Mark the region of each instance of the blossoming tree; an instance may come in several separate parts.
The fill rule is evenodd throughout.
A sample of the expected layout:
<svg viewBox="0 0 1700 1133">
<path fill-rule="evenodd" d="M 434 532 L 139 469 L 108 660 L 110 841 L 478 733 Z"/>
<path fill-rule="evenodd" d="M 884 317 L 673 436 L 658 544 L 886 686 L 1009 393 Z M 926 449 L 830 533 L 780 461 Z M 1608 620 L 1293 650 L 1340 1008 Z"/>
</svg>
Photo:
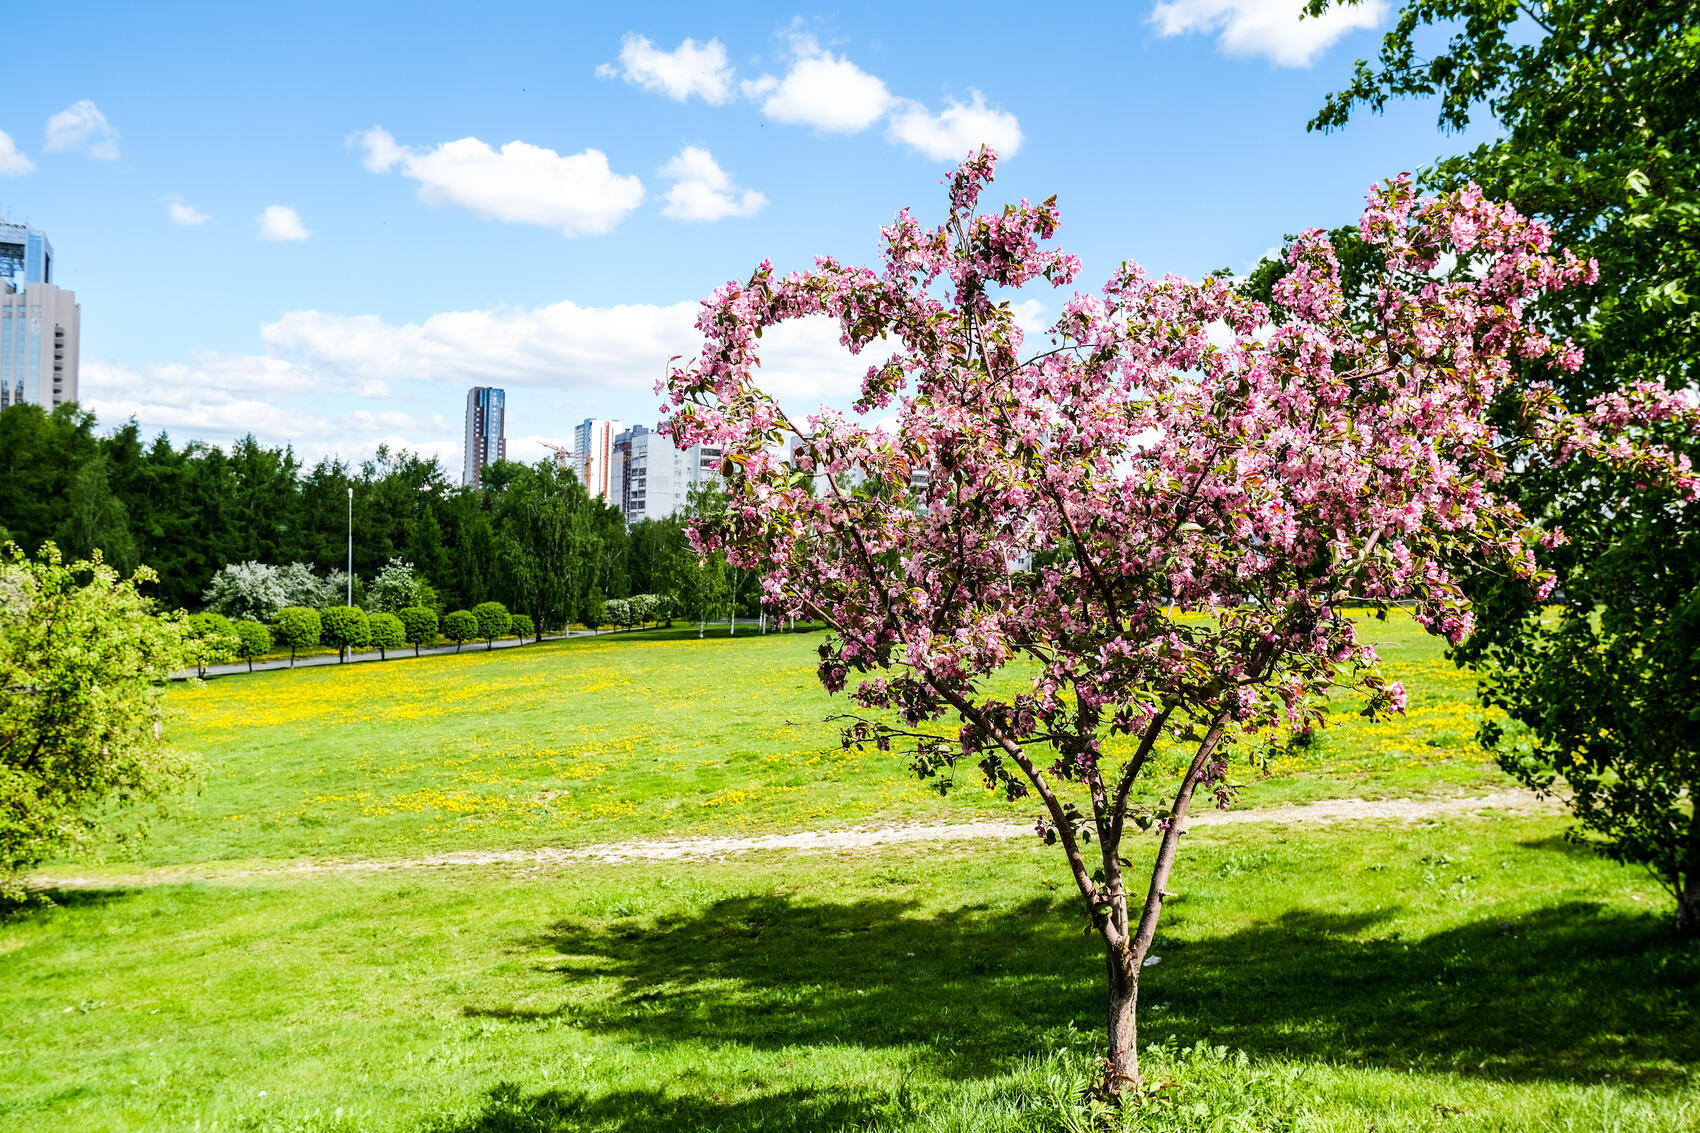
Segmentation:
<svg viewBox="0 0 1700 1133">
<path fill-rule="evenodd" d="M 778 276 L 768 263 L 704 301 L 701 354 L 670 370 L 667 428 L 678 442 L 720 445 L 729 498 L 723 517 L 694 526 L 698 547 L 725 550 L 734 566 L 761 569 L 768 603 L 830 624 L 818 674 L 830 692 L 854 684 L 845 741 L 911 752 L 915 771 L 947 788 L 965 765 L 1012 799 L 1034 799 L 1039 836 L 1060 847 L 1106 956 L 1109 991 L 1103 1089 L 1138 1083 L 1135 1010 L 1141 969 L 1156 931 L 1185 819 L 1198 791 L 1225 807 L 1231 748 L 1322 722 L 1319 697 L 1339 686 L 1359 689 L 1374 711 L 1400 711 L 1405 700 L 1344 612 L 1348 603 L 1404 603 L 1425 626 L 1456 641 L 1470 633 L 1471 613 L 1452 576 L 1460 561 L 1488 558 L 1540 585 L 1530 548 L 1542 534 L 1494 489 L 1507 460 L 1561 459 L 1581 447 L 1693 487 L 1684 467 L 1635 437 L 1637 423 L 1687 410 L 1655 387 L 1642 387 L 1574 413 L 1540 385 L 1512 391 L 1540 446 L 1511 450 L 1483 411 L 1509 388 L 1513 355 L 1574 367 L 1580 355 L 1520 317 L 1531 296 L 1588 281 L 1592 266 L 1551 248 L 1547 231 L 1471 191 L 1419 201 L 1403 178 L 1374 191 L 1360 228 L 1385 257 L 1373 334 L 1348 328 L 1333 250 L 1317 232 L 1296 243 L 1272 311 L 1216 279 L 1152 278 L 1125 264 L 1097 295 L 1074 294 L 1043 343 L 1026 343 L 1008 295 L 1028 283 L 1071 284 L 1078 260 L 1047 245 L 1059 223 L 1055 199 L 975 214 L 996 159 L 984 149 L 953 174 L 945 223 L 926 229 L 905 210 L 885 230 L 878 270 L 820 258 L 814 270 Z M 788 413 L 756 382 L 764 328 L 818 314 L 838 319 L 847 349 L 891 356 L 868 369 L 854 412 Z M 1128 826 L 1157 832 L 1149 877 L 1129 889 Z M 1146 782 L 1179 751 L 1178 773 L 1156 806 Z M 994 695 L 992 676 L 1012 664 L 1023 677 L 1018 695 Z"/>
</svg>

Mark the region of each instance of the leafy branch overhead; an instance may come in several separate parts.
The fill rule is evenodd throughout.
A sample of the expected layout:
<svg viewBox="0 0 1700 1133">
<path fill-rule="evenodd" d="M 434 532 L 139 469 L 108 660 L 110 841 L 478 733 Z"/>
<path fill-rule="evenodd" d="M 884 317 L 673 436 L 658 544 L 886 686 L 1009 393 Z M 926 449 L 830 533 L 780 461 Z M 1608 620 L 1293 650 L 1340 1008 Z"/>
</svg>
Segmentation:
<svg viewBox="0 0 1700 1133">
<path fill-rule="evenodd" d="M 1379 112 L 1393 98 L 1435 98 L 1443 126 L 1462 127 L 1484 113 L 1500 127 L 1500 137 L 1424 170 L 1423 182 L 1442 191 L 1473 182 L 1551 225 L 1555 238 L 1595 258 L 1601 274 L 1596 288 L 1540 297 L 1529 317 L 1586 347 L 1582 367 L 1554 378 L 1568 397 L 1583 399 L 1649 380 L 1694 395 L 1700 376 L 1700 8 L 1684 0 L 1410 1 L 1385 39 L 1377 66 L 1361 60 L 1349 86 L 1330 97 L 1311 127 L 1340 129 L 1358 107 Z M 1483 630 L 1455 653 L 1482 673 L 1484 698 L 1511 714 L 1510 730 L 1489 730 L 1506 769 L 1539 789 L 1563 784 L 1586 837 L 1615 859 L 1646 865 L 1676 897 L 1679 931 L 1700 936 L 1700 734 L 1689 707 L 1700 694 L 1700 655 L 1693 652 L 1695 610 L 1700 608 L 1700 510 L 1680 492 L 1648 491 L 1639 477 L 1585 458 L 1555 468 L 1515 466 L 1502 489 L 1528 512 L 1568 531 L 1568 543 L 1536 552 L 1562 584 L 1547 608 L 1490 570 L 1465 577 Z M 1661 426 L 1664 444 L 1700 459 L 1700 441 L 1678 421 Z M 1353 248 L 1349 280 L 1367 279 L 1369 249 Z M 1254 274 L 1250 290 L 1267 289 L 1284 269 L 1267 263 Z M 1517 424 L 1503 406 L 1495 408 L 1514 435 Z M 1445 38 L 1443 47 L 1425 58 L 1422 46 Z"/>
</svg>

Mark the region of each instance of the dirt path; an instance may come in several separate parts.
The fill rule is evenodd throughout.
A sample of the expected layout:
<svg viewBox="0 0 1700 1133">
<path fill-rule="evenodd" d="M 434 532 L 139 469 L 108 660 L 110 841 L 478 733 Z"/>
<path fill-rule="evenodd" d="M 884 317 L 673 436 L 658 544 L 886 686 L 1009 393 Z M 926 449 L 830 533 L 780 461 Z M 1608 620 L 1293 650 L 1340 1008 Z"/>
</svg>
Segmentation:
<svg viewBox="0 0 1700 1133">
<path fill-rule="evenodd" d="M 252 868 L 222 868 L 199 865 L 160 868 L 131 874 L 84 877 L 40 875 L 30 880 L 32 886 L 46 888 L 133 887 L 199 881 L 338 873 L 371 873 L 414 869 L 501 865 L 531 865 L 714 860 L 737 854 L 768 851 L 831 852 L 919 842 L 1015 838 L 1033 835 L 1033 827 L 991 821 L 840 829 L 745 837 L 707 837 L 619 842 L 560 849 L 455 852 L 411 858 L 284 862 Z M 1371 800 L 1347 798 L 1253 810 L 1207 811 L 1188 818 L 1188 828 L 1254 823 L 1281 824 L 1386 819 L 1419 820 L 1488 811 L 1527 813 L 1560 810 L 1557 803 L 1514 789 L 1493 794 L 1443 798 Z"/>
</svg>

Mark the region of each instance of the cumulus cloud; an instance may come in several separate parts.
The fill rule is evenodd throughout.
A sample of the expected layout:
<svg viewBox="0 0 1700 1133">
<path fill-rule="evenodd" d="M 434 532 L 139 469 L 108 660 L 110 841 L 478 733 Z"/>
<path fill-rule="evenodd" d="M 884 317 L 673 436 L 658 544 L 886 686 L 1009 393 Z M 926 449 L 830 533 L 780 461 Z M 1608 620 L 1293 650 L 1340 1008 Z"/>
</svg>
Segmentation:
<svg viewBox="0 0 1700 1133">
<path fill-rule="evenodd" d="M 181 226 L 197 226 L 205 223 L 210 219 L 209 215 L 191 206 L 174 196 L 165 198 L 168 216 L 172 223 Z"/>
<path fill-rule="evenodd" d="M 305 241 L 311 235 L 294 208 L 275 204 L 267 207 L 256 218 L 259 228 L 259 239 L 272 242 Z"/>
<path fill-rule="evenodd" d="M 80 376 L 81 403 L 106 424 L 134 418 L 146 434 L 164 430 L 180 445 L 194 439 L 224 447 L 250 434 L 266 445 L 290 445 L 308 464 L 328 455 L 356 461 L 371 456 L 380 444 L 444 458 L 446 467 L 458 470 L 460 421 L 439 414 L 428 417 L 384 406 L 329 409 L 342 395 L 367 396 L 357 385 L 323 373 L 302 362 L 264 355 L 235 353 L 198 353 L 188 362 L 133 367 L 85 359 Z"/>
<path fill-rule="evenodd" d="M 134 417 L 149 429 L 168 429 L 180 435 L 225 442 L 262 427 L 285 436 L 308 436 L 331 428 L 330 419 L 321 414 L 279 407 L 278 398 L 317 388 L 319 379 L 296 363 L 284 359 L 242 354 L 197 354 L 189 364 L 164 364 L 135 368 L 86 360 L 79 375 L 80 401 L 102 421 L 114 423 Z"/>
<path fill-rule="evenodd" d="M 404 147 L 379 126 L 353 136 L 349 143 L 365 150 L 364 167 L 380 173 L 396 169 L 419 184 L 418 197 L 427 203 L 459 207 L 490 219 L 549 227 L 568 237 L 607 233 L 644 199 L 644 187 L 639 177 L 612 173 L 605 154 L 592 148 L 569 156 L 519 140 L 506 143 L 499 151 L 477 138 L 469 137 L 428 148 Z"/>
<path fill-rule="evenodd" d="M 1387 0 L 1363 0 L 1358 4 L 1333 6 L 1319 18 L 1300 18 L 1304 0 L 1159 0 L 1150 16 L 1160 35 L 1217 34 L 1219 47 L 1229 55 L 1261 55 L 1284 67 L 1308 67 L 1333 44 L 1352 31 L 1375 28 L 1383 22 L 1389 11 Z"/>
<path fill-rule="evenodd" d="M 794 32 L 789 38 L 793 64 L 782 78 L 766 75 L 740 84 L 745 97 L 761 100 L 763 112 L 778 122 L 809 125 L 828 132 L 857 133 L 878 121 L 890 107 L 893 100 L 884 82 L 843 57 L 822 49 L 813 36 Z"/>
<path fill-rule="evenodd" d="M 89 157 L 101 160 L 118 160 L 118 134 L 92 100 L 83 99 L 76 102 L 49 118 L 46 125 L 45 149 L 49 152 L 80 152 Z"/>
<path fill-rule="evenodd" d="M 84 359 L 81 399 L 104 423 L 136 418 L 146 434 L 166 429 L 178 444 L 194 438 L 223 446 L 251 433 L 267 445 L 291 444 L 309 464 L 326 454 L 359 461 L 381 444 L 441 457 L 452 474 L 457 471 L 465 390 L 471 385 L 497 385 L 509 389 L 510 456 L 531 461 L 547 455 L 539 441 L 561 442 L 574 422 L 589 414 L 653 424 L 657 405 L 652 388 L 673 355 L 693 355 L 702 345 L 694 324 L 701 308 L 695 300 L 673 304 L 588 307 L 566 302 L 533 309 L 443 312 L 413 323 L 297 310 L 260 329 L 264 353 L 196 354 L 185 364 L 122 366 Z M 856 357 L 843 348 L 836 319 L 819 316 L 771 327 L 760 344 L 762 386 L 795 412 L 808 412 L 824 403 L 848 407 L 869 367 L 884 362 L 887 353 L 878 344 Z"/>
<path fill-rule="evenodd" d="M 731 217 L 752 217 L 767 203 L 765 195 L 753 189 L 738 190 L 727 173 L 720 167 L 707 149 L 686 145 L 660 172 L 674 183 L 667 195 L 663 215 L 685 221 L 713 221 Z"/>
<path fill-rule="evenodd" d="M 605 78 L 621 78 L 646 90 L 663 94 L 677 101 L 684 101 L 695 95 L 714 105 L 724 104 L 732 98 L 733 74 L 723 45 L 715 38 L 699 46 L 694 39 L 687 38 L 671 52 L 661 50 L 644 36 L 628 32 L 622 39 L 619 67 L 604 63 L 597 68 L 597 76 Z"/>
<path fill-rule="evenodd" d="M 342 382 L 424 380 L 461 388 L 481 384 L 554 388 L 581 394 L 596 391 L 620 395 L 648 394 L 672 355 L 693 354 L 702 344 L 694 323 L 701 309 L 697 302 L 586 307 L 568 301 L 526 310 L 440 312 L 416 323 L 392 323 L 373 315 L 342 316 L 311 310 L 290 312 L 261 330 L 262 340 L 274 356 L 293 358 L 312 371 L 339 375 Z M 854 397 L 863 374 L 877 360 L 872 350 L 858 359 L 841 347 L 837 322 L 822 316 L 769 329 L 762 342 L 764 387 L 807 408 L 820 401 Z"/>
<path fill-rule="evenodd" d="M 0 131 L 0 176 L 20 176 L 31 172 L 35 167 L 34 163 L 18 149 L 10 136 L 3 131 Z"/>
<path fill-rule="evenodd" d="M 888 132 L 892 139 L 906 144 L 932 159 L 942 161 L 960 161 L 984 144 L 990 146 L 1002 157 L 1013 156 L 1022 141 L 1022 134 L 1016 117 L 1007 111 L 988 107 L 981 91 L 970 89 L 971 101 L 967 105 L 951 99 L 943 111 L 933 114 L 920 104 L 909 100 L 899 100 L 893 107 Z"/>
</svg>

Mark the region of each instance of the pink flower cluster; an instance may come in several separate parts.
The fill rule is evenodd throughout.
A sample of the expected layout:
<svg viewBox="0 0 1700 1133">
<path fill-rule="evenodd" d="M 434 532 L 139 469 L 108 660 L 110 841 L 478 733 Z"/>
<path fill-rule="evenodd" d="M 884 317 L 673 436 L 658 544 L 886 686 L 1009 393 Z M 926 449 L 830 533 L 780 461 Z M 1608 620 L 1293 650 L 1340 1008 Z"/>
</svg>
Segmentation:
<svg viewBox="0 0 1700 1133">
<path fill-rule="evenodd" d="M 1419 199 L 1403 177 L 1372 190 L 1360 231 L 1385 258 L 1368 333 L 1348 324 L 1335 252 L 1319 231 L 1295 241 L 1271 311 L 1218 279 L 1153 278 L 1128 264 L 1098 293 L 1070 296 L 1044 343 L 1027 344 L 1009 298 L 1023 284 L 1072 284 L 1079 262 L 1047 245 L 1060 223 L 1055 200 L 974 213 L 996 161 L 985 151 L 955 172 L 946 221 L 928 229 L 904 211 L 885 230 L 879 271 L 821 259 L 812 270 L 780 275 L 764 262 L 746 282 L 725 284 L 702 305 L 703 350 L 667 378 L 669 430 L 681 442 L 720 445 L 730 497 L 725 521 L 698 528 L 695 539 L 764 574 L 764 598 L 779 610 L 822 618 L 837 632 L 822 651 L 821 678 L 834 691 L 869 673 L 848 695 L 862 708 L 892 710 L 913 730 L 954 710 L 964 723 L 958 755 L 984 755 L 1007 778 L 1008 756 L 1048 800 L 1047 774 L 1026 753 L 1047 744 L 1061 755 L 1048 772 L 1104 791 L 1096 738 L 1106 729 L 1313 727 L 1318 697 L 1343 681 L 1365 689 L 1380 709 L 1402 710 L 1405 690 L 1385 682 L 1347 615 L 1348 603 L 1398 603 L 1456 643 L 1471 632 L 1472 614 L 1452 571 L 1464 559 L 1490 559 L 1542 585 L 1531 549 L 1540 534 L 1499 489 L 1514 441 L 1491 424 L 1487 406 L 1514 385 L 1517 359 L 1575 368 L 1577 348 L 1551 339 L 1526 314 L 1541 295 L 1592 281 L 1595 266 L 1552 246 L 1548 230 L 1473 190 Z M 1688 469 L 1633 434 L 1646 421 L 1693 420 L 1694 406 L 1656 386 L 1635 386 L 1572 412 L 1545 386 L 1519 390 L 1526 420 L 1556 458 L 1582 451 L 1694 488 Z M 849 351 L 894 351 L 866 374 L 856 415 L 825 410 L 800 418 L 758 386 L 762 331 L 788 319 L 833 316 Z M 1032 664 L 1032 682 L 1014 704 L 994 708 L 981 692 L 989 676 L 1018 658 Z M 897 422 L 877 430 L 865 418 L 878 409 Z"/>
</svg>

